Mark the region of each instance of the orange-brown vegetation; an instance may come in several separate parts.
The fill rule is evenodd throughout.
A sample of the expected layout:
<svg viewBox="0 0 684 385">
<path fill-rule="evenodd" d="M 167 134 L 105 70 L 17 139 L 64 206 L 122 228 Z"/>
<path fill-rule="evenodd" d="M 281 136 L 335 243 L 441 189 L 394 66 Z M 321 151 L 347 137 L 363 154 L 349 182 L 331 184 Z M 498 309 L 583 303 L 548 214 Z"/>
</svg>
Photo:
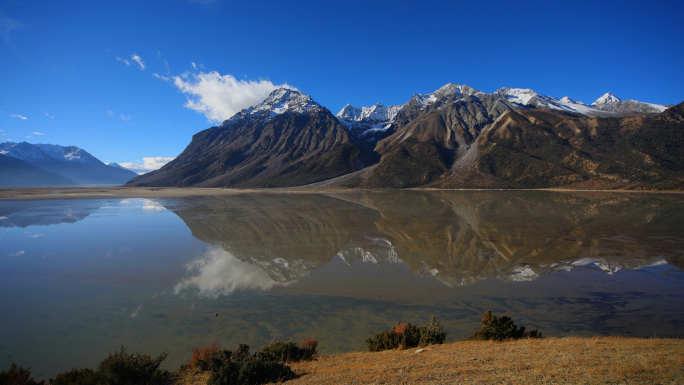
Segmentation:
<svg viewBox="0 0 684 385">
<path fill-rule="evenodd" d="M 384 384 L 407 383 L 436 384 L 520 384 L 555 383 L 589 384 L 608 383 L 653 384 L 684 383 L 684 339 L 646 339 L 613 337 L 591 338 L 572 338 L 526 339 L 505 342 L 483 341 L 472 341 L 430 346 L 422 349 L 394 350 L 372 353 L 351 353 L 335 356 L 321 356 L 315 361 L 294 363 L 290 365 L 300 377 L 287 382 L 292 385 L 307 384 L 371 383 Z"/>
<path fill-rule="evenodd" d="M 211 345 L 203 347 L 202 346 L 194 347 L 192 349 L 192 357 L 188 360 L 187 365 L 186 363 L 187 368 L 194 368 L 199 360 L 204 360 L 208 359 L 214 354 L 219 352 L 220 347 L 214 342 Z"/>
</svg>

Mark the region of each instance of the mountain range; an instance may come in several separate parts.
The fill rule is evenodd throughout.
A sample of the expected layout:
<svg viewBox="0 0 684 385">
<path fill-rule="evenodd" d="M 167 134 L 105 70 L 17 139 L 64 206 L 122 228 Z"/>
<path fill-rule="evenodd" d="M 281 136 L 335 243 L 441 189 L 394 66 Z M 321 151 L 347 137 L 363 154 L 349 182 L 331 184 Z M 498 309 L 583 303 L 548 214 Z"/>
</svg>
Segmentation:
<svg viewBox="0 0 684 385">
<path fill-rule="evenodd" d="M 336 115 L 296 89 L 277 88 L 260 104 L 241 111 L 221 124 L 195 134 L 187 148 L 174 160 L 158 170 L 132 179 L 128 186 L 275 187 L 307 186 L 311 187 L 392 188 L 425 187 L 450 188 L 545 188 L 550 187 L 604 189 L 678 189 L 684 187 L 684 162 L 679 155 L 684 152 L 683 105 L 669 107 L 631 100 L 623 101 L 608 92 L 589 106 L 566 97 L 560 99 L 542 95 L 528 89 L 502 88 L 490 94 L 469 87 L 450 83 L 429 94 L 414 94 L 406 104 L 387 107 L 381 104 L 359 108 L 347 105 Z"/>
<path fill-rule="evenodd" d="M 118 185 L 123 184 L 138 175 L 131 171 L 114 164 L 109 165 L 105 164 L 86 151 L 74 146 L 63 146 L 51 144 L 37 144 L 5 142 L 0 144 L 0 187 L 34 187 L 57 186 L 96 185 Z"/>
</svg>

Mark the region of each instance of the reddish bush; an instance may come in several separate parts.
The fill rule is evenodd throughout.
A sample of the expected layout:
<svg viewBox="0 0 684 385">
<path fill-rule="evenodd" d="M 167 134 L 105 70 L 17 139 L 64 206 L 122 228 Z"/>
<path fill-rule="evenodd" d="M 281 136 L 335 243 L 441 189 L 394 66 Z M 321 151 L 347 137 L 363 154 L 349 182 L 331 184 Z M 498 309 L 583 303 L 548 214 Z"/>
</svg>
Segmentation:
<svg viewBox="0 0 684 385">
<path fill-rule="evenodd" d="M 187 363 L 187 367 L 195 367 L 199 361 L 206 360 L 213 356 L 215 354 L 219 352 L 220 347 L 216 343 L 212 343 L 211 345 L 204 347 L 199 346 L 197 347 L 193 347 L 192 350 L 193 354 L 191 358 Z"/>
<path fill-rule="evenodd" d="M 302 340 L 299 345 L 299 348 L 303 359 L 307 360 L 311 360 L 313 356 L 317 355 L 317 350 L 318 340 L 307 337 Z"/>
<path fill-rule="evenodd" d="M 403 334 L 406 329 L 406 325 L 399 322 L 393 329 L 394 333 L 400 336 Z"/>
</svg>

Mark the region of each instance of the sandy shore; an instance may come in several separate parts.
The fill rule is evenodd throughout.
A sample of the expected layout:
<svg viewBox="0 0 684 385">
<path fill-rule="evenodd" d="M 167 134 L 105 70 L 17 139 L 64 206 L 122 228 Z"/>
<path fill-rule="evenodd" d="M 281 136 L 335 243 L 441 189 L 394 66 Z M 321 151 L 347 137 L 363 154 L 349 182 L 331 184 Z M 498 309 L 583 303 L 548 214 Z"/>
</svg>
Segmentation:
<svg viewBox="0 0 684 385">
<path fill-rule="evenodd" d="M 216 188 L 176 187 L 63 187 L 61 188 L 0 188 L 0 200 L 42 200 L 65 199 L 90 199 L 113 198 L 156 198 L 202 196 L 221 196 L 250 193 L 335 193 L 347 191 L 364 191 L 360 189 L 319 189 L 302 187 L 296 188 L 250 189 Z M 675 194 L 684 194 L 682 191 L 658 191 L 636 190 L 580 190 L 558 189 L 534 189 L 525 191 L 548 191 L 561 193 L 580 192 L 642 193 Z M 525 190 L 491 190 L 481 189 L 465 190 L 457 189 L 453 190 L 437 189 L 409 189 L 423 191 L 523 191 Z"/>
<path fill-rule="evenodd" d="M 201 196 L 220 196 L 249 193 L 288 193 L 315 192 L 315 190 L 295 189 L 234 189 L 212 188 L 199 188 L 189 187 L 185 188 L 165 187 L 106 187 L 102 188 L 92 187 L 80 188 L 75 187 L 71 188 L 0 188 L 0 200 L 41 200 L 64 199 L 89 199 L 112 198 L 155 198 Z"/>
</svg>

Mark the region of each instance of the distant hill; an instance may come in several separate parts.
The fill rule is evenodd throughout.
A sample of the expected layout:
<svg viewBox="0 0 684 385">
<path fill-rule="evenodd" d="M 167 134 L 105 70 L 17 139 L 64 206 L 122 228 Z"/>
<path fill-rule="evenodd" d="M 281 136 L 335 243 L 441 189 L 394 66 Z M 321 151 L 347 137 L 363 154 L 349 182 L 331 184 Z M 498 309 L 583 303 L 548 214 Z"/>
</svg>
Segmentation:
<svg viewBox="0 0 684 385">
<path fill-rule="evenodd" d="M 106 165 L 83 149 L 73 146 L 63 146 L 51 144 L 37 144 L 5 142 L 0 144 L 0 154 L 27 163 L 33 167 L 53 175 L 57 175 L 63 178 L 59 180 L 53 178 L 40 185 L 60 186 L 83 185 L 120 185 L 137 176 L 133 171 Z M 12 187 L 34 187 L 38 185 L 17 184 L 23 180 L 8 163 L 2 167 L 2 172 L 7 175 Z"/>
<path fill-rule="evenodd" d="M 0 154 L 0 187 L 41 187 L 64 186 L 76 185 L 77 183 L 69 178 L 42 170 L 25 161 L 8 156 Z"/>
</svg>

